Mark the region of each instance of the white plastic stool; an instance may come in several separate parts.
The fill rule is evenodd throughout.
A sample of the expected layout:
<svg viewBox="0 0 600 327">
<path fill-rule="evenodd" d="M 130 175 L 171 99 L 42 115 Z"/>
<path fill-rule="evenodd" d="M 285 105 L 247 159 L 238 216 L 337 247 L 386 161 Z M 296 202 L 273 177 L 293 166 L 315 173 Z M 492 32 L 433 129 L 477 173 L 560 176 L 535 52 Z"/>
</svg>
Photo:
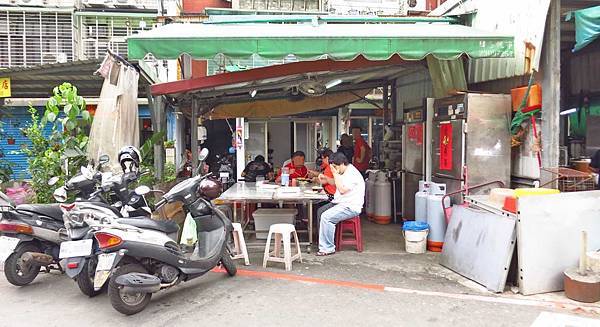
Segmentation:
<svg viewBox="0 0 600 327">
<path fill-rule="evenodd" d="M 232 255 L 232 259 L 239 259 L 243 258 L 245 262 L 245 265 L 250 265 L 249 258 L 245 241 L 242 227 L 240 223 L 232 223 L 233 227 L 233 234 L 234 242 L 235 250 L 234 248 L 235 253 Z"/>
<path fill-rule="evenodd" d="M 296 260 L 302 261 L 299 240 L 294 225 L 290 224 L 272 224 L 270 227 L 266 243 L 263 261 L 263 267 L 266 268 L 268 261 L 279 262 L 284 263 L 286 271 L 291 271 L 292 267 L 292 262 Z M 297 253 L 292 256 L 291 245 L 291 236 L 294 236 Z M 270 248 L 271 238 L 274 233 L 275 239 L 274 252 L 270 254 Z M 283 242 L 284 257 L 280 256 L 281 243 Z"/>
</svg>

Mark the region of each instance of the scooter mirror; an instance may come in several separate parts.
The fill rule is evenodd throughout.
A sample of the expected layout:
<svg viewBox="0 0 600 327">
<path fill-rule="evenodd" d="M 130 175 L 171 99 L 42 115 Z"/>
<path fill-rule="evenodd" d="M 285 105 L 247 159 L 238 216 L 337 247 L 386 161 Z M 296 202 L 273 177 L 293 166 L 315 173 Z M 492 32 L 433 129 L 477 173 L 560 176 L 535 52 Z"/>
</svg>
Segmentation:
<svg viewBox="0 0 600 327">
<path fill-rule="evenodd" d="M 55 185 L 59 180 L 59 177 L 56 176 L 51 178 L 48 181 L 48 185 L 51 186 Z"/>
<path fill-rule="evenodd" d="M 98 161 L 100 165 L 103 165 L 109 162 L 110 161 L 110 157 L 106 154 L 104 154 L 100 156 Z"/>
<path fill-rule="evenodd" d="M 67 199 L 67 192 L 64 186 L 59 188 L 58 188 L 54 191 L 53 195 L 56 201 L 60 203 L 62 203 L 66 201 Z"/>
<path fill-rule="evenodd" d="M 203 148 L 200 153 L 198 159 L 200 161 L 205 161 L 209 154 L 209 152 L 208 148 Z"/>
<path fill-rule="evenodd" d="M 89 180 L 93 180 L 94 178 L 94 174 L 92 170 L 87 166 L 82 166 L 80 169 L 81 174 L 87 179 Z"/>
<path fill-rule="evenodd" d="M 152 190 L 147 186 L 143 185 L 141 186 L 140 186 L 135 189 L 135 193 L 138 195 L 142 196 L 149 193 Z"/>
</svg>

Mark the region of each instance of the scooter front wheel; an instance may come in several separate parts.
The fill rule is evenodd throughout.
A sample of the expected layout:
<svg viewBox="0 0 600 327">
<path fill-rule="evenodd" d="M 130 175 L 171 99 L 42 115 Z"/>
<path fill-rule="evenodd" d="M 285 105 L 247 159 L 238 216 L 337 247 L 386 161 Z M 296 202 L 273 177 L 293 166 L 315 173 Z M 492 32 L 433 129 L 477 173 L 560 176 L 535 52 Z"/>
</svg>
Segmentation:
<svg viewBox="0 0 600 327">
<path fill-rule="evenodd" d="M 223 266 L 227 272 L 230 277 L 236 276 L 237 272 L 237 267 L 235 263 L 231 257 L 229 253 L 229 251 L 225 251 L 225 252 L 221 260 L 221 262 Z"/>
<path fill-rule="evenodd" d="M 40 266 L 32 264 L 24 264 L 22 257 L 26 252 L 41 252 L 38 246 L 32 243 L 22 243 L 7 259 L 4 266 L 4 272 L 7 280 L 12 284 L 16 286 L 24 286 L 29 284 L 36 278 L 40 271 Z"/>
<path fill-rule="evenodd" d="M 109 282 L 108 293 L 112 307 L 119 312 L 126 315 L 133 315 L 143 311 L 150 302 L 151 301 L 152 293 L 125 293 L 122 287 L 116 283 L 116 280 L 119 276 L 131 273 L 141 273 L 148 274 L 147 270 L 142 266 L 138 264 L 126 264 L 116 269 Z"/>
</svg>

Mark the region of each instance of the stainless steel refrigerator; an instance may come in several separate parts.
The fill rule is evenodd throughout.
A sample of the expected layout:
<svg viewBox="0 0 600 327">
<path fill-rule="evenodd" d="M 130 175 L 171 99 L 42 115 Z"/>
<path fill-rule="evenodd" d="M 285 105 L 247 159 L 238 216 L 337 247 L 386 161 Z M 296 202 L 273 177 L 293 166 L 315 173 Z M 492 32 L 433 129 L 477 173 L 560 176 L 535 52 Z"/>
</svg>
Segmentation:
<svg viewBox="0 0 600 327">
<path fill-rule="evenodd" d="M 414 220 L 415 216 L 415 194 L 418 190 L 420 180 L 429 180 L 426 167 L 427 157 L 426 155 L 431 133 L 426 132 L 431 123 L 432 105 L 434 99 L 426 99 L 422 106 L 414 108 L 407 108 L 403 110 L 402 161 L 402 215 L 404 220 Z"/>
<path fill-rule="evenodd" d="M 511 138 L 510 134 L 511 106 L 511 99 L 510 95 L 494 94 L 482 94 L 468 93 L 468 94 L 436 99 L 433 106 L 432 157 L 432 181 L 439 183 L 446 183 L 448 192 L 463 189 L 466 175 L 469 187 L 496 180 L 504 182 L 506 186 L 510 187 L 511 161 Z M 454 202 L 461 201 L 460 197 L 453 197 Z"/>
</svg>

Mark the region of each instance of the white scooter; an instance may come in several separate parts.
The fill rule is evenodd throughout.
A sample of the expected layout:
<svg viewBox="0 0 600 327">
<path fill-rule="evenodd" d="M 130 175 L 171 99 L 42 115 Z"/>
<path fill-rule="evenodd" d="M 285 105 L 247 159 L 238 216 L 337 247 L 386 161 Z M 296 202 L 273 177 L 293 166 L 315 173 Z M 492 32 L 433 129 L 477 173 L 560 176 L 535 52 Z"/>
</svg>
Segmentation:
<svg viewBox="0 0 600 327">
<path fill-rule="evenodd" d="M 184 210 L 196 221 L 198 241 L 191 253 L 184 250 L 167 235 L 167 230 L 161 223 L 150 220 L 147 226 L 136 226 L 120 224 L 118 220 L 95 232 L 94 236 L 102 253 L 98 257 L 98 261 L 94 283 L 95 289 L 100 289 L 110 277 L 108 291 L 112 306 L 121 313 L 131 315 L 142 311 L 149 304 L 152 294 L 160 290 L 172 287 L 182 281 L 186 281 L 202 276 L 221 263 L 230 276 L 234 276 L 238 271 L 231 257 L 230 236 L 233 229 L 230 221 L 225 214 L 210 202 L 221 194 L 221 186 L 217 181 L 210 179 L 206 175 L 191 178 L 179 183 L 163 196 L 161 201 L 157 204 L 157 208 L 167 203 L 182 202 Z M 201 154 L 201 160 L 206 158 L 208 152 L 205 148 Z"/>
</svg>

